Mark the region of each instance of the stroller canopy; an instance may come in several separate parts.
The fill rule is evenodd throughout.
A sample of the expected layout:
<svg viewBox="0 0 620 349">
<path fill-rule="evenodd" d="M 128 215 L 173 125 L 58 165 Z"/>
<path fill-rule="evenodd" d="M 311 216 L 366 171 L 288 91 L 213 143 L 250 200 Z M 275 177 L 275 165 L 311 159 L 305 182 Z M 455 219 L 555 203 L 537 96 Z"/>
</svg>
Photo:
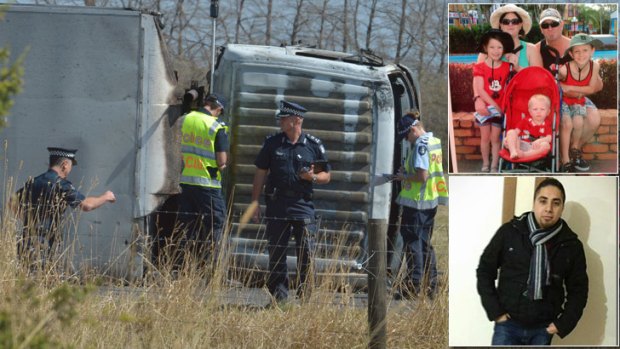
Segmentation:
<svg viewBox="0 0 620 349">
<path fill-rule="evenodd" d="M 541 67 L 527 67 L 517 73 L 508 84 L 505 94 L 502 107 L 505 113 L 506 121 L 506 129 L 511 129 L 515 127 L 522 118 L 528 116 L 528 102 L 531 96 L 535 94 L 543 94 L 549 97 L 551 101 L 551 110 L 549 118 L 559 115 L 560 99 L 560 95 L 558 83 L 551 74 L 545 69 Z"/>
</svg>

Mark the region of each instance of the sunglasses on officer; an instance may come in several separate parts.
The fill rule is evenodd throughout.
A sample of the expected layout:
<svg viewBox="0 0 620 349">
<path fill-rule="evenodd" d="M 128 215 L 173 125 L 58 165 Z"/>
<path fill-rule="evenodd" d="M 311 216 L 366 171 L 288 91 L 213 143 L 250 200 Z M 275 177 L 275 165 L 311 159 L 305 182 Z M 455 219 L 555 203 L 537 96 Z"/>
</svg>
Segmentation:
<svg viewBox="0 0 620 349">
<path fill-rule="evenodd" d="M 508 25 L 512 24 L 513 25 L 517 25 L 523 22 L 522 21 L 520 18 L 507 19 L 505 18 L 501 20 L 501 24 L 504 25 Z"/>
<path fill-rule="evenodd" d="M 550 21 L 552 22 L 545 22 L 540 25 L 541 28 L 544 29 L 548 29 L 550 27 L 555 28 L 559 26 L 560 24 L 561 23 L 554 21 Z"/>
</svg>

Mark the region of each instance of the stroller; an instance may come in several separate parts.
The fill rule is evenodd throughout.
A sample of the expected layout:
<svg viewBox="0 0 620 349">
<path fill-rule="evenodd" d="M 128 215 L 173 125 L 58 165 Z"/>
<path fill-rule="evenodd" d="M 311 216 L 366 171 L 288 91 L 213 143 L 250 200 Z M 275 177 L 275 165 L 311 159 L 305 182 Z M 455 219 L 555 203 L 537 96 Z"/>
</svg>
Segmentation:
<svg viewBox="0 0 620 349">
<path fill-rule="evenodd" d="M 543 94 L 550 98 L 551 104 L 550 112 L 546 119 L 552 126 L 552 139 L 549 153 L 541 155 L 512 159 L 507 149 L 503 147 L 499 153 L 500 159 L 499 172 L 511 173 L 530 172 L 555 172 L 557 164 L 556 154 L 559 146 L 558 130 L 559 126 L 561 100 L 560 91 L 556 80 L 548 71 L 541 67 L 527 67 L 518 72 L 509 82 L 506 89 L 503 102 L 504 117 L 502 139 L 506 138 L 506 132 L 516 127 L 522 119 L 528 116 L 528 101 L 533 94 Z"/>
</svg>

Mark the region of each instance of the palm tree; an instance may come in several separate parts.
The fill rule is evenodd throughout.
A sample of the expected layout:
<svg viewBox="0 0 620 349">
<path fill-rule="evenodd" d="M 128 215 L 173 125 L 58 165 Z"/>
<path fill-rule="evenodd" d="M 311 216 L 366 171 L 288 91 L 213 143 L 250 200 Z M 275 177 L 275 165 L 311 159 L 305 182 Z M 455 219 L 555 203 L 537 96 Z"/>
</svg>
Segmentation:
<svg viewBox="0 0 620 349">
<path fill-rule="evenodd" d="M 583 25 L 583 31 L 589 33 L 589 25 L 592 25 L 593 28 L 599 28 L 599 33 L 603 32 L 602 31 L 602 23 L 600 14 L 598 10 L 588 6 L 582 5 L 578 6 L 578 15 L 578 19 Z"/>
</svg>

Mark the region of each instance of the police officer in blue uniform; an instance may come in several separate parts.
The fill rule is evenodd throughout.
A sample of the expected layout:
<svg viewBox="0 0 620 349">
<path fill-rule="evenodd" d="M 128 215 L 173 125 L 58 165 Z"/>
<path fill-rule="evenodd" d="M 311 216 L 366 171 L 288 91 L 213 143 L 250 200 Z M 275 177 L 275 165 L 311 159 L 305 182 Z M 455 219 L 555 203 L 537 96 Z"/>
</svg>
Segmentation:
<svg viewBox="0 0 620 349">
<path fill-rule="evenodd" d="M 18 244 L 18 253 L 23 258 L 31 258 L 28 262 L 35 263 L 39 261 L 43 267 L 48 259 L 53 257 L 56 248 L 60 242 L 62 223 L 62 217 L 67 207 L 79 208 L 83 211 L 91 211 L 108 202 L 116 202 L 114 192 L 106 191 L 103 195 L 86 197 L 75 188 L 67 178 L 73 167 L 77 164 L 76 155 L 77 149 L 69 149 L 49 147 L 49 169 L 44 173 L 34 178 L 30 178 L 23 187 L 18 190 L 15 197 L 11 201 L 14 212 L 21 218 L 23 223 L 22 238 Z"/>
<path fill-rule="evenodd" d="M 282 100 L 276 117 L 282 132 L 276 134 L 266 139 L 255 161 L 256 171 L 253 183 L 252 200 L 257 202 L 265 183 L 267 233 L 268 237 L 269 266 L 268 289 L 276 301 L 287 300 L 289 280 L 287 272 L 286 255 L 289 239 L 292 233 L 296 240 L 297 272 L 296 293 L 300 298 L 309 296 L 311 279 L 310 261 L 314 245 L 314 236 L 316 232 L 315 208 L 313 202 L 313 185 L 318 184 L 327 184 L 330 180 L 330 170 L 324 147 L 319 139 L 302 131 L 302 125 L 306 109 L 300 105 Z M 254 212 L 255 221 L 258 221 L 259 209 Z"/>
</svg>

